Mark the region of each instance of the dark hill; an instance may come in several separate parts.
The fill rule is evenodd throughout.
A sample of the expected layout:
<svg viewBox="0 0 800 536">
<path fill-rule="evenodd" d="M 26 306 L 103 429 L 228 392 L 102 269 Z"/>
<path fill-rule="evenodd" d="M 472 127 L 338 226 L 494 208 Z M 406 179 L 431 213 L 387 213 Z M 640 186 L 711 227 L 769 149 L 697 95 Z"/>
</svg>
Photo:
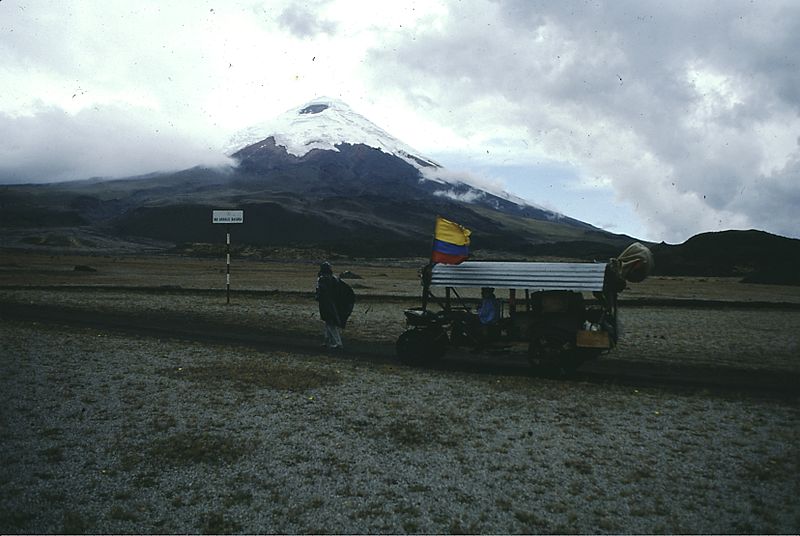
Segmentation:
<svg viewBox="0 0 800 536">
<path fill-rule="evenodd" d="M 679 245 L 658 244 L 651 246 L 656 259 L 655 273 L 662 275 L 682 275 L 724 277 L 743 277 L 745 282 L 772 284 L 800 284 L 800 240 L 786 238 L 755 230 L 741 231 L 725 231 L 699 234 Z"/>
</svg>

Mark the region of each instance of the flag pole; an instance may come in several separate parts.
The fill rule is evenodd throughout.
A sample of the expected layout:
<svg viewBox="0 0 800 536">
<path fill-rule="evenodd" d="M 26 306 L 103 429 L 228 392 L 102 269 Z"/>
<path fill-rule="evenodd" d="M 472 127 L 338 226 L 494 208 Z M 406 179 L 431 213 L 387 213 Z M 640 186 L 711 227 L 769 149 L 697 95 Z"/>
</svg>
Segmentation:
<svg viewBox="0 0 800 536">
<path fill-rule="evenodd" d="M 432 235 L 431 243 L 430 247 L 429 264 L 434 264 L 433 259 L 434 248 L 436 239 L 436 225 L 441 217 L 441 216 L 437 214 L 434 223 L 434 231 Z"/>
<path fill-rule="evenodd" d="M 437 215 L 435 220 L 433 237 L 431 240 L 429 262 L 422 269 L 423 288 L 422 305 L 422 310 L 426 312 L 430 290 L 430 285 L 432 274 L 432 269 L 434 264 L 433 259 L 433 255 L 436 232 L 436 223 L 441 216 Z"/>
</svg>

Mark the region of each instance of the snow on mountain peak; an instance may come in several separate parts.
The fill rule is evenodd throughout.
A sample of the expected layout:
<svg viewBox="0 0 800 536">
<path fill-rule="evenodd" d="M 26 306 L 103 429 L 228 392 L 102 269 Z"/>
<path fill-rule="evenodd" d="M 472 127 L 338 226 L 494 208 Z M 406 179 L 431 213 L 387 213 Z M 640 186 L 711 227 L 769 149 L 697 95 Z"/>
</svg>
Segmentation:
<svg viewBox="0 0 800 536">
<path fill-rule="evenodd" d="M 397 156 L 420 169 L 440 166 L 431 160 L 420 156 L 413 148 L 401 142 L 367 119 L 354 111 L 343 101 L 326 97 L 321 97 L 289 110 L 271 120 L 250 127 L 236 133 L 229 142 L 226 153 L 232 154 L 241 149 L 272 136 L 276 144 L 285 147 L 288 153 L 300 157 L 314 149 L 339 151 L 335 146 L 342 143 L 355 144 L 363 144 Z"/>
<path fill-rule="evenodd" d="M 301 157 L 314 149 L 338 151 L 337 145 L 344 143 L 366 145 L 401 158 L 419 170 L 422 179 L 440 184 L 442 188 L 436 195 L 466 202 L 474 202 L 490 194 L 522 207 L 533 207 L 553 214 L 555 219 L 561 215 L 510 194 L 497 185 L 490 184 L 465 174 L 449 172 L 433 160 L 422 156 L 417 151 L 395 138 L 363 116 L 354 111 L 343 101 L 327 97 L 319 97 L 298 107 L 288 110 L 275 118 L 239 131 L 231 138 L 226 148 L 226 154 L 231 155 L 242 149 L 271 137 L 290 154 Z"/>
</svg>

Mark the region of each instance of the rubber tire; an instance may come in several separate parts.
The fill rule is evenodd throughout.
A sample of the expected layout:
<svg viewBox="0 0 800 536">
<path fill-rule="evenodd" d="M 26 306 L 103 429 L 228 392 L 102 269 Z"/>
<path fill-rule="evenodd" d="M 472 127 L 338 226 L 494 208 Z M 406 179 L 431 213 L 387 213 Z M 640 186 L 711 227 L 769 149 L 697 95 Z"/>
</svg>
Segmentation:
<svg viewBox="0 0 800 536">
<path fill-rule="evenodd" d="M 396 352 L 399 359 L 404 363 L 411 365 L 418 365 L 435 361 L 441 358 L 446 352 L 448 339 L 446 334 L 443 330 L 427 328 L 428 329 L 411 329 L 401 334 L 396 343 Z"/>
</svg>

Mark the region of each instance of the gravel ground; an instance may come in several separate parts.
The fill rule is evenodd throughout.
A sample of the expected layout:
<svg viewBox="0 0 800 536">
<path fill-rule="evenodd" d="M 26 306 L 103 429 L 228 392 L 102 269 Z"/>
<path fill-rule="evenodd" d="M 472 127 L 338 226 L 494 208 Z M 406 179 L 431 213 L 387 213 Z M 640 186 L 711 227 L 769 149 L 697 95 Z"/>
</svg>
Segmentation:
<svg viewBox="0 0 800 536">
<path fill-rule="evenodd" d="M 797 400 L 775 400 L 604 385 L 411 368 L 354 361 L 346 357 L 306 356 L 128 336 L 99 331 L 8 321 L 0 325 L 0 454 L 0 533 L 90 532 L 95 533 L 421 533 L 797 533 L 800 529 L 800 413 Z"/>
<path fill-rule="evenodd" d="M 800 533 L 800 446 L 800 401 L 739 395 L 551 380 L 528 376 L 417 369 L 326 355 L 302 355 L 152 338 L 31 322 L 3 321 L 0 328 L 0 533 L 553 533 Z M 234 288 L 256 292 L 236 293 L 228 306 L 219 290 L 224 277 L 219 261 L 165 256 L 134 257 L 41 255 L 11 252 L 0 266 L 0 304 L 27 303 L 158 318 L 172 315 L 258 330 L 265 327 L 317 339 L 321 325 L 309 293 L 317 268 L 313 262 L 234 262 Z M 611 356 L 628 361 L 707 365 L 798 372 L 800 310 L 746 306 L 747 302 L 800 303 L 800 288 L 758 286 L 708 278 L 653 278 L 626 291 L 625 299 L 671 298 L 738 302 L 737 307 L 623 307 L 620 312 L 628 333 Z M 336 267 L 359 272 L 365 279 L 351 281 L 360 297 L 345 339 L 391 343 L 404 328 L 402 312 L 420 294 L 415 264 L 389 262 Z M 78 265 L 90 266 L 95 272 L 73 270 Z"/>
</svg>

